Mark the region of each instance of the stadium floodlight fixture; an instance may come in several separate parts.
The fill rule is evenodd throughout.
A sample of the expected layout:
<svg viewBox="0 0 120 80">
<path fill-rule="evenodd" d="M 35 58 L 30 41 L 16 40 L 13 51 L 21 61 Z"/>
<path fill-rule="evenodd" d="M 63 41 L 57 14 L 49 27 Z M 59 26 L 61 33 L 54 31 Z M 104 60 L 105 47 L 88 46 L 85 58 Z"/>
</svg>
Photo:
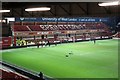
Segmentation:
<svg viewBox="0 0 120 80">
<path fill-rule="evenodd" d="M 52 8 L 46 7 L 40 7 L 38 8 L 28 8 L 24 10 L 26 11 L 48 11 Z"/>
<path fill-rule="evenodd" d="M 115 2 L 110 2 L 100 3 L 97 5 L 102 6 L 112 6 L 119 5 L 120 4 L 119 1 L 113 1 Z"/>
<path fill-rule="evenodd" d="M 9 10 L 0 10 L 0 13 L 9 12 L 11 11 Z"/>
</svg>

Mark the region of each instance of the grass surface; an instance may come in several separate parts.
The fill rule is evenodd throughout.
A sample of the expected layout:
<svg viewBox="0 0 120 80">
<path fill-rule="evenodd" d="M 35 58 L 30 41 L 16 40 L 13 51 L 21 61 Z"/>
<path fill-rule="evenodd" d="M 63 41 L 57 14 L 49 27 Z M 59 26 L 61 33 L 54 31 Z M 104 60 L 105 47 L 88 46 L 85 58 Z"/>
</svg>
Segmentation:
<svg viewBox="0 0 120 80">
<path fill-rule="evenodd" d="M 39 72 L 41 71 L 46 75 L 56 78 L 117 78 L 118 76 L 118 40 L 100 40 L 95 42 L 97 43 L 95 45 L 92 41 L 84 42 L 70 43 L 64 44 L 60 44 L 56 46 L 47 47 L 41 48 L 23 48 L 10 50 L 6 50 L 2 52 L 2 59 L 8 62 L 24 68 L 35 71 Z M 69 54 L 69 52 L 71 52 L 74 54 Z M 68 57 L 65 57 L 65 55 L 68 55 Z"/>
</svg>

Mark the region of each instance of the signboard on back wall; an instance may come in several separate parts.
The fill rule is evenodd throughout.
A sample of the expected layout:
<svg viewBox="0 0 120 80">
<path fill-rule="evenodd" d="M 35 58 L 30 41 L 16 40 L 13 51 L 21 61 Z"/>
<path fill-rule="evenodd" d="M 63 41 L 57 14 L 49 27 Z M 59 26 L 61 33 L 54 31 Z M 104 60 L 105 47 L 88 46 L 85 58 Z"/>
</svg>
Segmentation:
<svg viewBox="0 0 120 80">
<path fill-rule="evenodd" d="M 46 17 L 40 18 L 25 18 L 21 17 L 19 18 L 15 18 L 15 22 L 16 21 L 20 22 L 18 21 L 26 22 L 105 22 L 109 20 L 109 18 L 104 18 L 90 17 L 82 17 L 70 18 L 66 18 L 62 17 L 58 18 L 44 18 Z"/>
<path fill-rule="evenodd" d="M 109 26 L 113 29 L 117 26 L 118 22 L 120 22 L 120 16 L 116 16 L 114 17 L 70 17 L 72 18 L 67 17 L 63 17 L 55 18 L 56 17 L 49 18 L 45 17 L 37 18 L 32 18 L 30 17 L 31 18 L 25 17 L 19 17 L 15 18 L 15 21 L 18 22 L 102 22 Z"/>
<path fill-rule="evenodd" d="M 12 43 L 12 38 L 10 37 L 2 37 L 2 46 L 3 48 L 10 47 Z"/>
</svg>

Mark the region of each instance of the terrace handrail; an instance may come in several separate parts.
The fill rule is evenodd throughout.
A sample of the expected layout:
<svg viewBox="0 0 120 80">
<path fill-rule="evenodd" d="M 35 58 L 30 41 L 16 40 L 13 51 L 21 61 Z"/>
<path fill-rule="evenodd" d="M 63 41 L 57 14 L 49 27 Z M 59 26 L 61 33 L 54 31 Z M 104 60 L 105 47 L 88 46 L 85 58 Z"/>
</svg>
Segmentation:
<svg viewBox="0 0 120 80">
<path fill-rule="evenodd" d="M 44 78 L 40 78 L 39 74 L 38 76 L 39 73 L 37 72 L 28 70 L 22 67 L 22 68 L 12 64 L 8 63 L 5 61 L 0 61 L 0 65 L 1 64 L 12 69 L 21 74 L 30 78 L 34 80 L 56 80 L 52 78 L 47 76 L 44 76 Z"/>
</svg>

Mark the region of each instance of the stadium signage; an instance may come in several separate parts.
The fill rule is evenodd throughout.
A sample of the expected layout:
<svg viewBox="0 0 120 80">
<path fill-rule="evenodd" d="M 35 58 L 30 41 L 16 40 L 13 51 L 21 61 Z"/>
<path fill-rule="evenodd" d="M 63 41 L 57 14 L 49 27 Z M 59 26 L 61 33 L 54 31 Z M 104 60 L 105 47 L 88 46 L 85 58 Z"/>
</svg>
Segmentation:
<svg viewBox="0 0 120 80">
<path fill-rule="evenodd" d="M 90 30 L 90 32 L 97 32 L 99 30 Z"/>
<path fill-rule="evenodd" d="M 78 22 L 78 18 L 58 18 L 58 22 Z"/>
<path fill-rule="evenodd" d="M 67 31 L 67 33 L 76 33 L 76 31 Z"/>
<path fill-rule="evenodd" d="M 20 18 L 20 20 L 24 20 L 24 18 Z"/>
<path fill-rule="evenodd" d="M 41 32 L 41 34 L 49 34 L 49 32 Z"/>
<path fill-rule="evenodd" d="M 90 19 L 85 18 L 83 19 L 79 19 L 80 22 L 84 22 L 82 21 L 87 22 L 87 21 L 90 22 L 88 21 L 92 22 L 93 20 L 93 22 L 97 21 L 98 23 L 97 19 L 94 19 L 90 18 Z"/>
<path fill-rule="evenodd" d="M 56 23 L 57 19 L 58 18 L 41 18 L 42 21 L 55 21 Z"/>
<path fill-rule="evenodd" d="M 110 19 L 108 18 L 104 18 L 90 17 L 85 17 L 71 18 L 62 18 L 64 17 L 56 18 L 26 18 L 20 17 L 22 18 L 15 18 L 15 21 L 30 22 L 28 21 L 34 22 L 32 21 L 37 22 L 106 22 Z"/>
<path fill-rule="evenodd" d="M 61 34 L 61 31 L 54 31 L 54 34 Z"/>
</svg>

